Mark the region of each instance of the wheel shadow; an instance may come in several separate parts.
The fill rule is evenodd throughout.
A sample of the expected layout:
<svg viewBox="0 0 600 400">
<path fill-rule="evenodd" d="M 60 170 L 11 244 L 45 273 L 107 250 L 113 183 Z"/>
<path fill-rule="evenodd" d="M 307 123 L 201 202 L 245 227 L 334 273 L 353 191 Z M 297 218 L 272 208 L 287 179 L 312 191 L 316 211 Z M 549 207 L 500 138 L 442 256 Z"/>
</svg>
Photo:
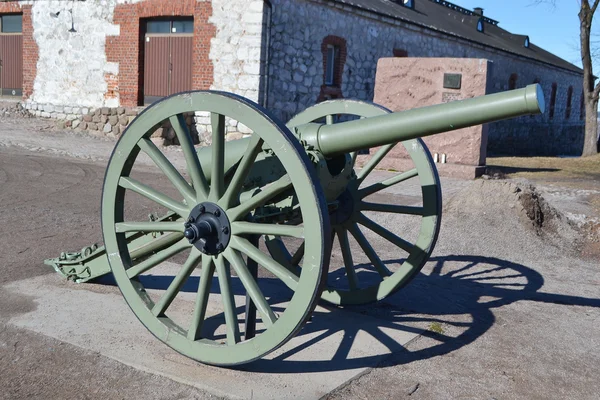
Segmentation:
<svg viewBox="0 0 600 400">
<path fill-rule="evenodd" d="M 301 343 L 291 348 L 288 344 L 274 356 L 235 368 L 241 370 L 268 373 L 304 373 L 348 370 L 369 367 L 399 365 L 447 354 L 473 342 L 487 332 L 496 322 L 493 309 L 522 300 L 600 308 L 600 298 L 588 298 L 540 292 L 544 282 L 543 276 L 529 267 L 501 259 L 481 256 L 450 255 L 431 258 L 426 268 L 411 283 L 394 295 L 382 301 L 364 306 L 338 307 L 322 302 L 310 320 L 290 343 Z M 276 279 L 262 278 L 261 289 L 277 313 L 279 304 L 288 300 L 293 294 Z M 336 347 L 333 356 L 323 360 L 307 359 L 300 353 L 320 346 L 333 343 Z M 434 345 L 416 350 L 409 349 L 397 338 L 408 335 L 428 337 Z M 370 336 L 369 340 L 385 350 L 373 355 L 357 355 L 357 337 Z M 148 276 L 142 282 L 147 289 L 167 289 L 173 277 L 160 276 Z M 205 327 L 214 333 L 223 322 L 222 316 L 206 318 Z M 199 278 L 191 277 L 183 288 L 183 292 L 196 292 Z M 235 295 L 245 295 L 244 289 L 237 279 L 232 279 L 233 291 Z M 210 293 L 219 293 L 218 280 L 214 277 Z M 237 307 L 239 322 L 243 323 L 244 307 Z M 344 274 L 343 269 L 333 272 L 333 281 L 336 273 Z M 388 260 L 387 263 L 396 263 L 400 260 Z"/>
<path fill-rule="evenodd" d="M 305 326 L 299 335 L 316 335 L 306 342 L 271 359 L 263 359 L 239 368 L 248 371 L 278 373 L 299 373 L 344 370 L 377 366 L 381 367 L 405 364 L 450 353 L 475 341 L 489 330 L 496 320 L 492 309 L 523 300 L 600 308 L 600 299 L 539 292 L 544 283 L 543 276 L 536 271 L 523 265 L 495 258 L 476 256 L 449 255 L 430 259 L 435 264 L 428 272 L 419 274 L 411 283 L 396 294 L 385 300 L 371 305 L 346 307 L 342 311 L 335 307 L 326 307 L 334 312 L 354 312 L 358 318 L 347 318 L 353 322 L 339 326 L 331 326 L 329 314 L 316 313 L 311 321 Z M 325 361 L 313 360 L 301 361 L 292 359 L 297 353 L 330 337 L 342 333 L 343 337 L 331 359 Z M 371 356 L 348 358 L 358 334 L 369 335 L 385 347 L 387 352 Z M 393 331 L 416 333 L 432 339 L 435 344 L 418 350 L 410 350 L 393 338 Z M 369 323 L 361 323 L 361 316 L 370 316 Z"/>
</svg>

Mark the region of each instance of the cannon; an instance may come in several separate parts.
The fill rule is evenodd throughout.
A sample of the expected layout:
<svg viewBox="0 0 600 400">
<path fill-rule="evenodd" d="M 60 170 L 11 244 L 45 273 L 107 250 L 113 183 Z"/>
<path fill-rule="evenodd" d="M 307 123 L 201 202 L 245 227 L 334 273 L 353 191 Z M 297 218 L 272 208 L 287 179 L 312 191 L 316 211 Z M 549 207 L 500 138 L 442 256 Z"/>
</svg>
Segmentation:
<svg viewBox="0 0 600 400">
<path fill-rule="evenodd" d="M 421 137 L 503 119 L 542 113 L 545 106 L 540 85 L 531 85 L 526 88 L 396 113 L 370 103 L 351 100 L 329 100 L 306 109 L 284 125 L 263 108 L 248 99 L 226 92 L 202 91 L 179 93 L 157 102 L 137 116 L 117 142 L 106 170 L 101 203 L 103 247 L 92 246 L 45 261 L 64 276 L 77 282 L 86 282 L 111 272 L 127 304 L 145 327 L 157 338 L 180 353 L 205 364 L 231 366 L 251 362 L 279 348 L 303 327 L 320 299 L 336 305 L 364 304 L 385 298 L 407 284 L 425 265 L 436 243 L 441 221 L 441 189 L 436 167 Z M 404 147 L 414 167 L 377 179 L 377 166 L 396 144 Z M 190 132 L 189 116 L 206 114 L 212 145 L 196 149 Z M 180 151 L 159 147 L 151 139 L 151 135 L 168 120 L 180 145 Z M 412 192 L 410 204 L 397 204 L 381 201 L 382 193 L 398 190 L 404 184 Z M 249 133 L 239 140 L 226 141 L 224 136 L 234 125 Z M 366 158 L 362 168 L 357 168 L 357 157 Z M 393 256 L 391 260 L 381 258 L 382 251 Z M 370 148 L 370 156 L 358 155 Z"/>
</svg>

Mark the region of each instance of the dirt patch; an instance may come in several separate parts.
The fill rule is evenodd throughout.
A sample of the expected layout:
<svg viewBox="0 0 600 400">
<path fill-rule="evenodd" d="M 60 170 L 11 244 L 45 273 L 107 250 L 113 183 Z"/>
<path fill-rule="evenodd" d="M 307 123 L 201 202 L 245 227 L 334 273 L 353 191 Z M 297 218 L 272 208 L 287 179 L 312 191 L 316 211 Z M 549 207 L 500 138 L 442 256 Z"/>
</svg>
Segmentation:
<svg viewBox="0 0 600 400">
<path fill-rule="evenodd" d="M 517 222 L 507 230 L 518 237 L 519 233 L 527 235 L 533 234 L 543 240 L 568 251 L 579 251 L 584 243 L 587 236 L 582 226 L 577 226 L 572 222 L 561 212 L 548 203 L 541 193 L 531 184 L 500 180 L 478 180 L 454 196 L 445 206 L 445 213 L 458 216 L 469 214 L 480 219 L 480 223 L 492 223 L 499 221 L 508 224 Z M 521 228 L 522 232 L 514 231 Z"/>
</svg>

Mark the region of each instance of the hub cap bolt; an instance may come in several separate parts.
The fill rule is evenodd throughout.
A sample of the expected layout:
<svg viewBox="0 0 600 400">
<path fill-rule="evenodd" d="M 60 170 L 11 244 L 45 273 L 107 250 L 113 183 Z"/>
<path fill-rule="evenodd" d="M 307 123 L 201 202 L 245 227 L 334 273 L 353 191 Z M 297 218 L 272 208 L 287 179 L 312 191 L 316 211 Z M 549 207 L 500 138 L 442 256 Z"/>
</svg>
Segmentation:
<svg viewBox="0 0 600 400">
<path fill-rule="evenodd" d="M 224 234 L 228 234 L 229 232 L 229 228 L 226 226 L 225 225 L 222 229 L 222 233 Z"/>
<path fill-rule="evenodd" d="M 190 230 L 189 228 L 184 231 L 184 237 L 189 240 L 191 241 L 195 239 L 195 233 L 191 228 Z"/>
<path fill-rule="evenodd" d="M 219 209 L 215 210 L 214 215 L 217 217 L 219 217 L 221 214 L 219 210 L 217 210 Z"/>
<path fill-rule="evenodd" d="M 205 213 L 205 208 L 206 207 L 202 206 L 200 207 L 199 207 L 198 211 L 201 213 Z"/>
<path fill-rule="evenodd" d="M 216 247 L 217 251 L 222 252 L 224 249 L 224 247 L 222 243 L 218 243 Z"/>
</svg>

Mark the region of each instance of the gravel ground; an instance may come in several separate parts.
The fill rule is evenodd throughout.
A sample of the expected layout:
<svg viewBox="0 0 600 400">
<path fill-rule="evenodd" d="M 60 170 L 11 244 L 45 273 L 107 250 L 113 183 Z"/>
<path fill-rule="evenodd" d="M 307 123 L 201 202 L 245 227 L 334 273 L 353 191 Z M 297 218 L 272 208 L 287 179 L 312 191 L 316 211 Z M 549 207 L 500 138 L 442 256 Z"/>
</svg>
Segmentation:
<svg viewBox="0 0 600 400">
<path fill-rule="evenodd" d="M 328 399 L 467 398 L 487 399 L 550 398 L 596 399 L 600 390 L 600 338 L 597 327 L 600 322 L 600 273 L 595 222 L 599 217 L 590 205 L 600 193 L 594 184 L 586 191 L 543 185 L 534 189 L 525 181 L 464 181 L 443 179 L 445 206 L 440 239 L 430 262 L 407 288 L 376 306 L 353 308 L 357 313 L 416 323 L 427 331 L 403 350 L 390 355 L 385 361 L 328 395 Z M 68 247 L 76 249 L 100 239 L 99 202 L 103 171 L 115 142 L 90 136 L 56 131 L 40 120 L 0 119 L 0 200 L 3 205 L 0 250 L 0 382 L 0 398 L 212 398 L 208 394 L 170 380 L 139 371 L 89 351 L 6 325 L 7 320 L 36 306 L 26 297 L 8 298 L 1 284 L 49 273 L 39 261 Z M 382 344 L 386 337 L 382 328 Z"/>
</svg>

